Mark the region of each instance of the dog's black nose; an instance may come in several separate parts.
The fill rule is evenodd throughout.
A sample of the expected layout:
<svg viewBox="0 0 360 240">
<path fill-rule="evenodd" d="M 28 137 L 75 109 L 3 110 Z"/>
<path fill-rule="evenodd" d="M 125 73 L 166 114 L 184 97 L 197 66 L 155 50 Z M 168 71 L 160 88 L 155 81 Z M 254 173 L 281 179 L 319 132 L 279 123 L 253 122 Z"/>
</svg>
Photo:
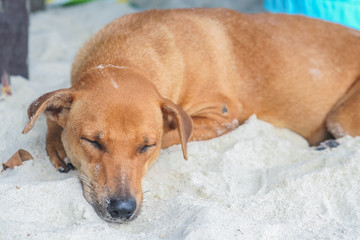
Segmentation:
<svg viewBox="0 0 360 240">
<path fill-rule="evenodd" d="M 134 214 L 136 207 L 136 201 L 134 198 L 130 198 L 130 199 L 123 200 L 117 199 L 110 199 L 107 209 L 111 216 L 111 217 L 116 218 L 124 219 L 128 220 Z"/>
</svg>

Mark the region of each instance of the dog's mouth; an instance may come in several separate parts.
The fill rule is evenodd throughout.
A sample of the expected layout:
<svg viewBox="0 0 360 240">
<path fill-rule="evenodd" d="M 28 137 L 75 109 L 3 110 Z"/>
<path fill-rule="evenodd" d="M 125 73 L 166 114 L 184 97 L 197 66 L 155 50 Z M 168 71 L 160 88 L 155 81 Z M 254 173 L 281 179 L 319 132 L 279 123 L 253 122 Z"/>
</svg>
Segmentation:
<svg viewBox="0 0 360 240">
<path fill-rule="evenodd" d="M 115 223 L 126 223 L 136 219 L 139 214 L 141 210 L 141 203 L 137 203 L 136 198 L 129 196 L 130 197 L 125 196 L 119 197 L 111 196 L 105 188 L 103 193 L 98 194 L 93 184 L 84 177 L 80 177 L 82 185 L 84 197 L 92 206 L 94 210 L 100 218 L 108 222 Z"/>
</svg>

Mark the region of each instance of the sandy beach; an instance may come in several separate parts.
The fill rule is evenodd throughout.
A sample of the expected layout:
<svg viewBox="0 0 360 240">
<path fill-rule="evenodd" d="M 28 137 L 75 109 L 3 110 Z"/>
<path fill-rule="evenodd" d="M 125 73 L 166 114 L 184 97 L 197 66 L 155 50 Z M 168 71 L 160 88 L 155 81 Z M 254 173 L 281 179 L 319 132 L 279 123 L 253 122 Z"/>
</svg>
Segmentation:
<svg viewBox="0 0 360 240">
<path fill-rule="evenodd" d="M 192 142 L 188 144 L 189 161 L 184 161 L 180 145 L 163 150 L 158 160 L 143 179 L 144 201 L 141 213 L 137 219 L 127 224 L 110 224 L 99 218 L 84 198 L 76 170 L 65 174 L 57 172 L 50 162 L 45 150 L 46 121 L 43 115 L 36 123 L 34 128 L 26 135 L 20 134 L 27 121 L 26 110 L 29 104 L 43 93 L 70 86 L 70 70 L 73 57 L 82 44 L 105 24 L 118 17 L 136 11 L 128 5 L 109 2 L 96 2 L 68 8 L 57 8 L 32 14 L 30 25 L 30 81 L 17 77 L 12 77 L 13 95 L 0 102 L 0 165 L 21 147 L 33 154 L 34 160 L 27 161 L 21 166 L 0 173 L 0 240 L 21 239 L 61 240 L 70 239 L 271 239 L 360 239 L 360 138 L 345 137 L 340 139 L 338 148 L 317 151 L 300 136 L 286 129 L 277 128 L 252 116 L 246 123 L 227 135 L 204 142 Z"/>
</svg>

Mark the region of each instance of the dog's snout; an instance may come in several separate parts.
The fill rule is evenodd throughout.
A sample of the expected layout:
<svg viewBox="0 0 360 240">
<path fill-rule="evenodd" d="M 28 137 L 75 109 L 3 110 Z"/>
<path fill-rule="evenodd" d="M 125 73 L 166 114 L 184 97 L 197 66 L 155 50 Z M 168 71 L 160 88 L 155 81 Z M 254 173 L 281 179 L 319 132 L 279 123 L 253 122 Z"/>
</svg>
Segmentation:
<svg viewBox="0 0 360 240">
<path fill-rule="evenodd" d="M 123 200 L 119 199 L 110 199 L 107 209 L 110 215 L 114 218 L 127 220 L 131 218 L 133 215 L 136 209 L 136 201 L 134 198 L 130 198 L 130 199 Z"/>
</svg>

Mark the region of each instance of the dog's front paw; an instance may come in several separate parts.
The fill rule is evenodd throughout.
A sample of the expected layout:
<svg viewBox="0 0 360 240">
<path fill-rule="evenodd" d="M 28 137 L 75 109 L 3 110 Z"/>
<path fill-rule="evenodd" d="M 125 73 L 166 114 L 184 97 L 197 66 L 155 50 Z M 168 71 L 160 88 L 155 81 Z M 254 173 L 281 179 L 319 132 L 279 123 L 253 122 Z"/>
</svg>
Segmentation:
<svg viewBox="0 0 360 240">
<path fill-rule="evenodd" d="M 320 143 L 319 146 L 315 147 L 315 150 L 320 151 L 322 151 L 328 149 L 336 148 L 339 144 L 335 139 L 330 139 Z"/>
<path fill-rule="evenodd" d="M 70 171 L 71 170 L 75 169 L 73 165 L 71 163 L 63 147 L 62 143 L 56 142 L 50 142 L 52 143 L 47 143 L 46 149 L 49 156 L 51 162 L 58 171 L 62 173 L 66 173 Z"/>
<path fill-rule="evenodd" d="M 63 160 L 65 160 L 65 164 L 66 164 L 65 168 L 62 166 L 61 166 L 58 168 L 57 168 L 59 172 L 64 173 L 66 173 L 70 171 L 70 170 L 74 170 L 75 168 L 70 161 L 71 160 L 67 157 Z"/>
</svg>

